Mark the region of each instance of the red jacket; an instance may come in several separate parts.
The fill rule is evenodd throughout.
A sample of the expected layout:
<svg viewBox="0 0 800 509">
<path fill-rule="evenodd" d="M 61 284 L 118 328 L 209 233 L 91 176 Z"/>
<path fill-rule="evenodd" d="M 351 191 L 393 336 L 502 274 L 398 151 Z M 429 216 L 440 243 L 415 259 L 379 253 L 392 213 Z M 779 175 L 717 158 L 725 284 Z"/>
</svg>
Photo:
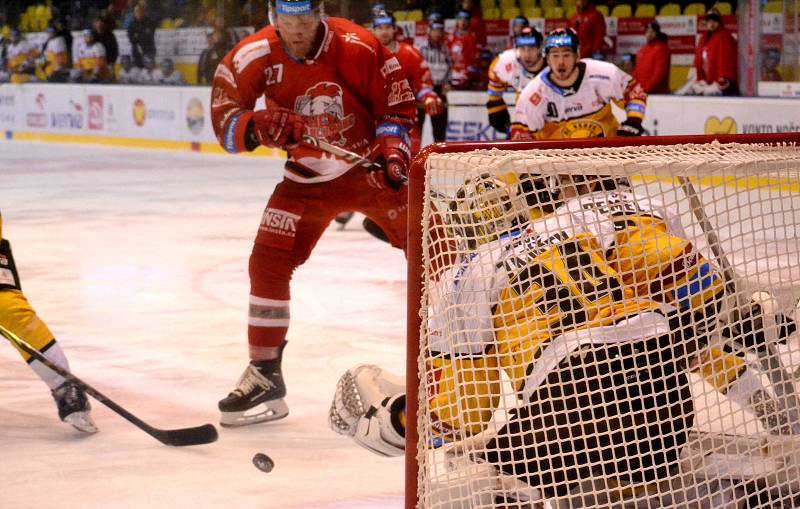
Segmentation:
<svg viewBox="0 0 800 509">
<path fill-rule="evenodd" d="M 737 43 L 728 29 L 721 27 L 713 33 L 709 32 L 702 34 L 695 53 L 694 65 L 698 79 L 710 84 L 716 82 L 728 93 L 733 93 L 738 90 L 738 66 Z M 730 82 L 727 91 L 725 86 Z"/>
<path fill-rule="evenodd" d="M 661 38 L 647 43 L 638 51 L 636 58 L 636 65 L 632 75 L 636 80 L 648 94 L 667 94 L 670 92 L 669 87 L 669 79 L 671 54 L 667 42 Z"/>
<path fill-rule="evenodd" d="M 479 57 L 477 40 L 476 36 L 473 32 L 459 33 L 453 32 L 446 38 L 446 44 L 448 47 L 451 59 L 451 82 L 454 87 L 458 89 L 466 88 L 471 78 L 470 74 L 477 69 Z"/>
<path fill-rule="evenodd" d="M 579 37 L 581 58 L 592 57 L 597 53 L 602 52 L 604 45 L 604 38 L 606 34 L 606 29 L 604 17 L 593 5 L 589 5 L 583 12 L 576 13 L 569 21 L 569 27 L 575 29 Z"/>
</svg>

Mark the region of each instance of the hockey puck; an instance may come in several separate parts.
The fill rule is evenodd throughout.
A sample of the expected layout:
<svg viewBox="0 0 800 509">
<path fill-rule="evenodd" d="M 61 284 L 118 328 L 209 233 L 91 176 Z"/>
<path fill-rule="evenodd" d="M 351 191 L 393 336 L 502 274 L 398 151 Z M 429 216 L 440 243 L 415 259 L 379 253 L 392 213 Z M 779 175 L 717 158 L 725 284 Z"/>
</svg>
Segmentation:
<svg viewBox="0 0 800 509">
<path fill-rule="evenodd" d="M 268 473 L 272 471 L 274 467 L 274 462 L 270 457 L 263 453 L 257 453 L 253 456 L 252 461 L 255 467 L 264 472 Z"/>
</svg>

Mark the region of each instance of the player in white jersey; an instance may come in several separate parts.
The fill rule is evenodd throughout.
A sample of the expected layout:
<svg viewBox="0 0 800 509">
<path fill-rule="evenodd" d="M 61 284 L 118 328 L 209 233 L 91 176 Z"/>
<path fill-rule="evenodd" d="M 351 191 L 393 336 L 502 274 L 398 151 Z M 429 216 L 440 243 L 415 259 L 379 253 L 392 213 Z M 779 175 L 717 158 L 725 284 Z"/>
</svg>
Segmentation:
<svg viewBox="0 0 800 509">
<path fill-rule="evenodd" d="M 501 429 L 486 441 L 480 463 L 488 462 L 496 476 L 508 475 L 527 484 L 530 497 L 571 497 L 585 480 L 614 478 L 621 485 L 649 486 L 629 496 L 650 495 L 652 484 L 676 470 L 695 418 L 688 371 L 695 371 L 726 396 L 752 409 L 767 396 L 759 376 L 742 359 L 708 346 L 704 331 L 716 320 L 725 289 L 719 273 L 688 241 L 677 213 L 659 203 L 637 196 L 610 179 L 590 180 L 567 176 L 552 179 L 522 178 L 518 193 L 501 180 L 485 174 L 468 179 L 451 208 L 453 229 L 476 249 L 450 268 L 430 292 L 427 400 L 436 440 L 465 441 L 487 430 L 501 395 L 501 372 L 505 372 L 521 402 Z M 351 436 L 358 444 L 383 456 L 401 455 L 405 448 L 405 387 L 402 379 L 368 364 L 351 369 L 340 379 L 329 416 L 333 430 Z M 529 205 L 547 215 L 526 224 Z M 488 491 L 489 503 L 500 493 Z M 475 223 L 476 217 L 493 220 Z"/>
<path fill-rule="evenodd" d="M 119 84 L 141 84 L 141 69 L 132 65 L 133 63 L 131 55 L 120 55 L 120 69 L 118 79 Z"/>
<path fill-rule="evenodd" d="M 161 62 L 158 68 L 153 71 L 152 76 L 152 80 L 153 84 L 169 86 L 181 86 L 186 85 L 186 83 L 179 71 L 176 70 L 173 61 L 168 58 L 164 58 Z"/>
<path fill-rule="evenodd" d="M 508 49 L 499 54 L 491 63 L 488 74 L 489 80 L 487 91 L 489 97 L 486 105 L 490 124 L 494 129 L 507 135 L 510 127 L 510 115 L 506 104 L 503 98 L 503 94 L 510 90 L 514 91 L 518 96 L 528 83 L 545 68 L 545 62 L 541 52 L 542 40 L 542 34 L 532 27 L 524 27 L 514 39 L 514 48 Z"/>
<path fill-rule="evenodd" d="M 30 81 L 35 81 L 35 63 L 36 51 L 18 30 L 12 30 L 10 36 L 10 41 L 6 49 L 6 65 L 10 78 L 10 83 L 24 83 Z"/>
<path fill-rule="evenodd" d="M 637 136 L 643 133 L 642 123 L 645 113 L 647 95 L 638 83 L 629 75 L 611 63 L 589 59 L 579 60 L 579 43 L 577 35 L 573 29 L 556 29 L 545 38 L 545 55 L 549 67 L 528 84 L 520 95 L 512 121 L 511 129 L 512 139 L 553 139 L 625 136 Z M 612 102 L 625 110 L 627 117 L 620 125 L 612 112 Z"/>
</svg>

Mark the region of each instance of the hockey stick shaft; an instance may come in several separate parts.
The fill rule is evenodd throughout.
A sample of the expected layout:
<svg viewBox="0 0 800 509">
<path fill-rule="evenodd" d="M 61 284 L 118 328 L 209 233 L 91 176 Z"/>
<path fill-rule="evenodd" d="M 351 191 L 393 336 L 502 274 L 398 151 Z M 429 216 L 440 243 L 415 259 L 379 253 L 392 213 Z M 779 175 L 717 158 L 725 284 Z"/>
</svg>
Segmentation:
<svg viewBox="0 0 800 509">
<path fill-rule="evenodd" d="M 196 445 L 214 442 L 218 437 L 216 428 L 210 424 L 189 428 L 166 430 L 156 428 L 146 423 L 90 385 L 77 377 L 67 370 L 54 363 L 37 349 L 4 327 L 0 325 L 0 333 L 5 339 L 67 380 L 79 386 L 87 393 L 125 419 L 157 440 L 166 445 L 175 446 L 181 446 Z"/>
<path fill-rule="evenodd" d="M 332 144 L 318 138 L 313 137 L 309 135 L 303 135 L 303 143 L 307 145 L 344 159 L 349 162 L 374 171 L 382 170 L 383 168 L 380 164 L 356 153 Z"/>
<path fill-rule="evenodd" d="M 689 201 L 693 214 L 700 224 L 710 248 L 721 268 L 725 282 L 726 288 L 735 301 L 731 314 L 734 323 L 738 322 L 740 317 L 738 306 L 738 295 L 735 273 L 730 263 L 713 226 L 707 215 L 697 192 L 688 177 L 678 177 L 682 188 Z M 788 375 L 771 341 L 767 339 L 764 343 L 755 349 L 762 367 L 773 385 L 776 393 L 788 416 L 794 433 L 800 435 L 800 407 L 794 385 Z"/>
</svg>

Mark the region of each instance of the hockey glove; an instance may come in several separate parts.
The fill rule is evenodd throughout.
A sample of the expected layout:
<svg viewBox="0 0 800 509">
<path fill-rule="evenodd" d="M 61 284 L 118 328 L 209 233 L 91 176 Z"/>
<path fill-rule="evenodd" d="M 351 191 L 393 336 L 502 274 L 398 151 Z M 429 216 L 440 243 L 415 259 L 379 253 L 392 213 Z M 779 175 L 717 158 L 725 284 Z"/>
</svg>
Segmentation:
<svg viewBox="0 0 800 509">
<path fill-rule="evenodd" d="M 349 436 L 361 446 L 377 454 L 387 456 L 397 456 L 403 454 L 405 448 L 404 429 L 398 419 L 405 406 L 404 381 L 373 365 L 360 365 L 347 371 L 339 380 L 329 414 L 329 425 L 337 433 Z"/>
<path fill-rule="evenodd" d="M 491 97 L 486 105 L 487 107 L 489 123 L 495 130 L 501 133 L 508 133 L 511 125 L 510 115 L 506 104 L 502 97 Z"/>
<path fill-rule="evenodd" d="M 641 119 L 633 117 L 628 117 L 625 121 L 621 123 L 617 131 L 617 136 L 623 136 L 627 137 L 636 136 L 641 136 L 644 131 Z"/>
<path fill-rule="evenodd" d="M 385 123 L 378 126 L 376 143 L 378 156 L 377 162 L 383 167 L 383 171 L 371 171 L 369 175 L 369 184 L 378 189 L 384 189 L 388 187 L 398 191 L 407 180 L 410 157 L 410 140 L 406 130 L 398 124 L 392 123 Z"/>
<path fill-rule="evenodd" d="M 436 92 L 431 91 L 431 92 L 425 95 L 423 99 L 423 103 L 426 114 L 432 117 L 440 115 L 444 112 L 444 105 L 442 100 Z"/>
<path fill-rule="evenodd" d="M 797 331 L 797 325 L 792 318 L 775 311 L 777 305 L 773 297 L 768 292 L 756 292 L 751 296 L 750 307 L 741 311 L 738 322 L 727 324 L 721 332 L 725 338 L 735 339 L 745 347 L 758 349 L 763 347 L 766 343 L 766 339 L 763 320 L 762 316 L 766 313 L 772 315 L 777 328 L 775 332 L 777 341 L 784 345 L 790 336 Z"/>
<path fill-rule="evenodd" d="M 291 110 L 279 106 L 269 101 L 265 109 L 254 112 L 253 121 L 254 133 L 260 144 L 266 146 L 284 149 L 301 141 L 304 133 L 304 123 L 302 117 Z"/>
</svg>

